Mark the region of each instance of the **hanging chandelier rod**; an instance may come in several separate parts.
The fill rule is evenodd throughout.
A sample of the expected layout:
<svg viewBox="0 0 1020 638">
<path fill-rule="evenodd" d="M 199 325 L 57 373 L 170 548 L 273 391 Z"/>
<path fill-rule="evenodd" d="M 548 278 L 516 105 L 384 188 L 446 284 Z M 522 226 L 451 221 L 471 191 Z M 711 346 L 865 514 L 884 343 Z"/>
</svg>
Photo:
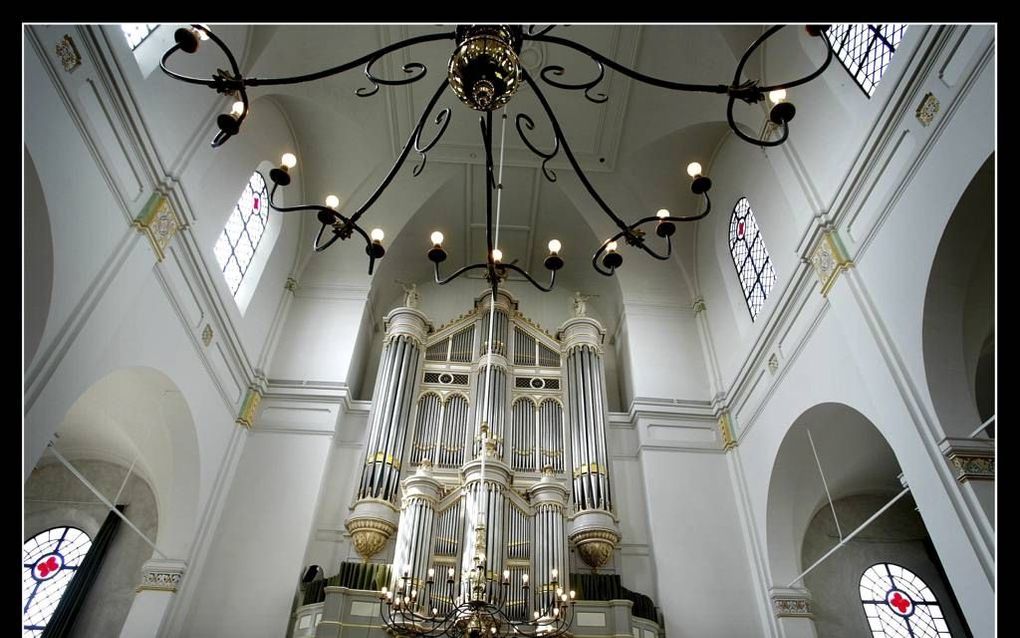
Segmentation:
<svg viewBox="0 0 1020 638">
<path fill-rule="evenodd" d="M 287 186 L 297 158 L 287 153 L 281 167 L 270 172 L 274 182 L 269 205 L 279 212 L 315 212 L 321 225 L 312 246 L 317 253 L 357 232 L 365 241 L 371 275 L 376 260 L 385 256 L 382 228 L 366 233 L 356 222 L 377 201 L 403 165 L 413 147 L 421 159 L 411 173 L 416 177 L 424 170 L 428 152 L 440 141 L 449 126 L 452 110 L 444 107 L 433 121 L 439 128 L 430 142 L 423 144 L 421 138 L 424 127 L 441 94 L 449 86 L 469 107 L 489 113 L 489 117 L 480 119 L 488 180 L 487 217 L 491 216 L 491 189 L 497 188 L 492 173 L 491 138 L 491 111 L 505 104 L 523 81 L 532 88 L 548 118 L 554 134 L 552 151 L 545 151 L 534 145 L 525 132 L 534 130 L 534 120 L 524 112 L 516 115 L 514 128 L 529 151 L 541 160 L 542 173 L 549 182 L 556 182 L 555 172 L 546 164 L 562 150 L 586 191 L 620 231 L 602 243 L 592 255 L 592 265 L 601 275 L 612 276 L 623 261 L 617 249 L 620 238 L 658 260 L 668 260 L 672 254 L 672 239 L 677 223 L 694 222 L 707 216 L 711 208 L 707 194 L 712 182 L 701 174 L 701 165 L 693 161 L 688 167 L 693 194 L 705 196 L 705 208 L 700 214 L 675 216 L 664 210 L 629 224 L 603 200 L 580 166 L 553 111 L 534 78 L 519 65 L 516 55 L 525 41 L 561 46 L 587 56 L 597 66 L 595 78 L 582 82 L 566 82 L 558 79 L 565 71 L 561 65 L 545 65 L 538 74 L 542 82 L 562 90 L 582 91 L 586 99 L 597 104 L 609 100 L 605 93 L 591 93 L 604 79 L 606 67 L 644 84 L 673 91 L 727 95 L 726 117 L 729 127 L 740 140 L 765 148 L 779 146 L 789 138 L 789 124 L 797 110 L 786 98 L 786 91 L 814 80 L 830 66 L 834 50 L 824 34 L 829 25 L 807 26 L 808 34 L 823 41 L 827 57 L 815 71 L 792 81 L 759 86 L 757 80 L 740 80 L 751 55 L 786 25 L 770 26 L 743 52 L 730 84 L 697 84 L 680 82 L 643 74 L 570 39 L 549 34 L 554 24 L 538 30 L 533 24 L 526 29 L 512 25 L 461 25 L 454 31 L 406 38 L 342 64 L 300 75 L 266 78 L 244 77 L 230 48 L 206 26 L 197 24 L 175 31 L 175 44 L 164 53 L 159 64 L 168 76 L 187 83 L 201 85 L 237 98 L 230 112 L 217 116 L 218 131 L 211 144 L 216 148 L 238 133 L 250 110 L 248 87 L 289 85 L 315 81 L 362 67 L 371 88 L 361 87 L 354 92 L 361 98 L 376 94 L 380 86 L 401 86 L 420 81 L 428 74 L 425 64 L 410 61 L 401 67 L 406 77 L 391 79 L 375 75 L 374 66 L 383 56 L 420 44 L 452 40 L 459 44 L 450 62 L 449 77 L 442 81 L 423 111 L 392 167 L 367 200 L 350 215 L 341 214 L 333 205 L 306 205 L 278 207 L 272 199 L 278 186 Z M 442 285 L 469 271 L 483 269 L 493 289 L 511 272 L 517 272 L 539 290 L 548 291 L 554 286 L 555 271 L 564 264 L 551 243 L 545 266 L 553 271 L 548 286 L 543 286 L 521 267 L 492 258 L 491 221 L 487 221 L 487 242 L 489 253 L 486 262 L 464 267 L 443 280 L 438 264 L 445 259 L 441 233 L 433 233 L 433 247 L 427 255 L 435 264 L 436 282 Z M 231 70 L 218 69 L 210 79 L 187 76 L 170 70 L 166 64 L 175 52 L 196 53 L 202 40 L 211 40 L 225 55 Z M 759 140 L 742 132 L 733 115 L 736 100 L 755 105 L 767 98 L 772 104 Z M 667 241 L 664 254 L 648 246 L 641 226 L 654 222 L 656 234 Z M 492 68 L 481 73 L 470 65 L 481 59 Z M 328 226 L 333 236 L 322 241 Z M 485 42 L 472 50 L 474 41 Z"/>
</svg>

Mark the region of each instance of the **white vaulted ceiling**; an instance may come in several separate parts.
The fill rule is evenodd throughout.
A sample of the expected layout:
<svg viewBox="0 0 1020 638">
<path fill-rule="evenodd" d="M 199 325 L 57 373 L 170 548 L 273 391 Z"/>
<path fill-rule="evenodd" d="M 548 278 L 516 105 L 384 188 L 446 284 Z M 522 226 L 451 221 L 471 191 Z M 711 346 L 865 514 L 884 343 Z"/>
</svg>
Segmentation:
<svg viewBox="0 0 1020 638">
<path fill-rule="evenodd" d="M 560 81 L 583 82 L 597 76 L 596 64 L 583 55 L 555 44 L 526 42 L 520 57 L 548 100 L 583 170 L 610 206 L 625 220 L 635 220 L 665 207 L 677 214 L 693 214 L 702 203 L 690 193 L 686 162 L 699 160 L 710 176 L 712 157 L 728 134 L 724 96 L 678 93 L 643 85 L 609 69 L 591 93 L 609 96 L 601 105 L 585 99 L 583 92 L 558 89 L 537 79 L 541 68 L 555 64 L 567 69 Z M 549 238 L 560 238 L 566 262 L 558 286 L 595 292 L 619 305 L 621 293 L 647 296 L 673 293 L 685 304 L 692 298 L 694 225 L 682 225 L 675 239 L 675 258 L 665 265 L 627 248 L 624 268 L 612 280 L 595 273 L 590 264 L 591 254 L 614 227 L 583 188 L 562 150 L 547 166 L 557 175 L 555 183 L 544 178 L 540 159 L 528 150 L 515 127 L 518 114 L 530 115 L 535 129 L 524 133 L 543 152 L 553 149 L 553 128 L 530 86 L 524 85 L 508 106 L 504 138 L 498 111 L 494 119 L 494 156 L 503 151 L 504 165 L 499 241 L 507 261 L 516 260 L 542 282 L 548 276 L 542 265 Z M 385 176 L 445 75 L 454 41 L 445 40 L 417 45 L 382 57 L 373 69 L 377 76 L 392 79 L 404 77 L 403 65 L 418 62 L 428 68 L 424 79 L 405 86 L 383 86 L 371 97 L 357 97 L 355 90 L 372 86 L 360 67 L 334 77 L 300 85 L 251 89 L 252 98 L 273 100 L 286 114 L 297 141 L 302 201 L 319 203 L 331 192 L 341 197 L 341 212 L 349 213 L 367 199 Z M 448 88 L 442 93 L 425 126 L 421 141 L 431 140 L 439 130 L 434 120 L 443 108 L 450 108 L 450 123 L 418 178 L 411 171 L 421 160 L 413 149 L 391 185 L 362 219 L 364 227 L 385 229 L 387 252 L 371 285 L 375 296 L 387 300 L 399 293 L 398 279 L 432 285 L 431 263 L 424 258 L 431 230 L 443 230 L 449 255 L 444 272 L 485 259 L 485 189 L 479 113 L 464 106 Z M 641 72 L 679 81 L 713 84 L 729 83 L 741 50 L 763 31 L 759 26 L 645 26 L 581 25 L 556 28 L 549 34 L 571 39 Z M 259 77 L 293 75 L 340 64 L 407 37 L 454 30 L 452 26 L 311 26 L 253 26 L 243 65 L 247 74 Z M 309 249 L 319 223 L 309 214 L 302 230 L 301 282 L 369 285 L 363 247 L 341 243 L 318 255 Z M 738 117 L 754 121 L 761 114 L 741 109 Z"/>
</svg>

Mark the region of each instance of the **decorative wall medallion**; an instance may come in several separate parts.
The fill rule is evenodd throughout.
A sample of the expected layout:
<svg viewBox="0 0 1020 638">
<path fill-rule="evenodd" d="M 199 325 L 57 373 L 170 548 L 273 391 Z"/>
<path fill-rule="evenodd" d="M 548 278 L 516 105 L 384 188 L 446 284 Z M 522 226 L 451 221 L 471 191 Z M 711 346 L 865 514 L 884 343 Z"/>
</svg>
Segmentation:
<svg viewBox="0 0 1020 638">
<path fill-rule="evenodd" d="M 249 387 L 244 399 L 238 416 L 235 422 L 240 425 L 248 429 L 252 428 L 262 397 L 261 391 L 253 387 Z"/>
<path fill-rule="evenodd" d="M 135 591 L 140 592 L 144 590 L 175 592 L 179 587 L 186 566 L 183 561 L 150 560 L 142 566 L 142 581 Z"/>
<path fill-rule="evenodd" d="M 74 71 L 81 63 L 82 59 L 70 35 L 65 34 L 57 43 L 55 49 L 57 54 L 61 61 L 65 71 L 70 72 Z"/>
<path fill-rule="evenodd" d="M 161 262 L 165 256 L 165 250 L 170 243 L 176 233 L 184 227 L 183 222 L 171 206 L 168 199 L 158 192 L 153 194 L 141 212 L 131 224 L 147 236 L 157 256 L 157 260 Z"/>
<path fill-rule="evenodd" d="M 292 277 L 288 277 L 285 282 L 284 288 L 292 293 L 296 290 L 298 283 L 296 279 Z"/>
<path fill-rule="evenodd" d="M 723 448 L 725 452 L 737 446 L 737 443 L 733 435 L 730 423 L 728 412 L 724 412 L 719 418 L 719 426 L 723 443 Z"/>
<path fill-rule="evenodd" d="M 825 231 L 812 253 L 810 260 L 822 285 L 821 292 L 824 297 L 834 285 L 838 273 L 854 264 L 847 258 L 837 239 L 832 231 Z"/>
<path fill-rule="evenodd" d="M 929 126 L 940 109 L 940 104 L 937 98 L 929 91 L 922 100 L 916 111 L 916 116 L 919 122 L 924 126 Z"/>
<path fill-rule="evenodd" d="M 706 308 L 705 302 L 703 298 L 699 297 L 694 300 L 692 307 L 695 314 L 703 312 Z"/>
<path fill-rule="evenodd" d="M 769 358 L 768 363 L 768 367 L 771 373 L 775 374 L 779 366 L 779 361 L 777 355 L 774 353 L 772 353 Z"/>
<path fill-rule="evenodd" d="M 202 340 L 204 345 L 207 346 L 210 344 L 213 336 L 213 330 L 210 324 L 207 324 L 204 329 L 202 333 Z"/>
</svg>

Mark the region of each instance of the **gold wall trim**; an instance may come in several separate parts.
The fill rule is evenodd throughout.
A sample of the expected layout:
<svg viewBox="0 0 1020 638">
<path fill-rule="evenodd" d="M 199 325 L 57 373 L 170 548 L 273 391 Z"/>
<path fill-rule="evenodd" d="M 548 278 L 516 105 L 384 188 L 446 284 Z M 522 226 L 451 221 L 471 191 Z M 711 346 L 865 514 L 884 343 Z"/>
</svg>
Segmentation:
<svg viewBox="0 0 1020 638">
<path fill-rule="evenodd" d="M 249 387 L 243 400 L 239 414 L 235 422 L 248 430 L 252 429 L 259 406 L 262 399 L 262 395 L 261 391 L 253 387 Z"/>
<path fill-rule="evenodd" d="M 847 257 L 838 238 L 833 231 L 825 231 L 811 254 L 810 261 L 821 284 L 821 295 L 826 296 L 834 284 L 840 272 L 854 266 L 853 262 Z"/>
<path fill-rule="evenodd" d="M 170 204 L 169 200 L 161 193 L 155 191 L 131 225 L 136 228 L 147 237 L 157 257 L 157 261 L 162 262 L 165 257 L 166 250 L 173 238 L 185 225 L 180 217 Z"/>
<path fill-rule="evenodd" d="M 56 53 L 60 60 L 65 71 L 72 72 L 81 65 L 82 59 L 73 40 L 70 35 L 65 34 L 56 44 L 55 49 Z"/>
<path fill-rule="evenodd" d="M 733 434 L 728 411 L 719 416 L 718 422 L 723 444 L 723 450 L 728 451 L 737 446 L 737 442 Z"/>
</svg>

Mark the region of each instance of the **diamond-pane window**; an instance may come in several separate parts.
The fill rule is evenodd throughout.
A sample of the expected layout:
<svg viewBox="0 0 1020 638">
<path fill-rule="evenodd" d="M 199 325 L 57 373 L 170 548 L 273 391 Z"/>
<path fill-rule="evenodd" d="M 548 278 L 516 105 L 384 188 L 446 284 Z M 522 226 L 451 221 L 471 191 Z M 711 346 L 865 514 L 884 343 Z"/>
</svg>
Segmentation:
<svg viewBox="0 0 1020 638">
<path fill-rule="evenodd" d="M 734 208 L 730 223 L 729 238 L 729 245 L 734 264 L 736 268 L 747 305 L 753 322 L 764 303 L 777 278 L 762 236 L 747 198 L 741 198 Z"/>
<path fill-rule="evenodd" d="M 143 23 L 132 23 L 130 24 L 121 24 L 121 28 L 131 49 L 135 50 L 154 30 L 160 26 L 159 24 Z"/>
<path fill-rule="evenodd" d="M 862 574 L 859 586 L 861 600 L 873 638 L 899 637 L 924 638 L 951 638 L 951 634 L 936 598 L 927 585 L 916 575 L 905 568 L 894 564 L 880 563 L 871 567 Z"/>
<path fill-rule="evenodd" d="M 86 533 L 74 527 L 56 527 L 38 534 L 27 540 L 23 546 L 23 636 L 40 637 L 70 581 L 91 547 L 92 541 Z"/>
<path fill-rule="evenodd" d="M 901 41 L 907 25 L 903 24 L 833 24 L 826 32 L 826 36 L 839 60 L 869 98 L 873 95 L 876 88 L 897 47 Z"/>
<path fill-rule="evenodd" d="M 268 194 L 265 180 L 257 170 L 252 175 L 233 210 L 214 249 L 214 253 L 232 293 L 236 295 L 263 236 L 268 222 Z"/>
</svg>

